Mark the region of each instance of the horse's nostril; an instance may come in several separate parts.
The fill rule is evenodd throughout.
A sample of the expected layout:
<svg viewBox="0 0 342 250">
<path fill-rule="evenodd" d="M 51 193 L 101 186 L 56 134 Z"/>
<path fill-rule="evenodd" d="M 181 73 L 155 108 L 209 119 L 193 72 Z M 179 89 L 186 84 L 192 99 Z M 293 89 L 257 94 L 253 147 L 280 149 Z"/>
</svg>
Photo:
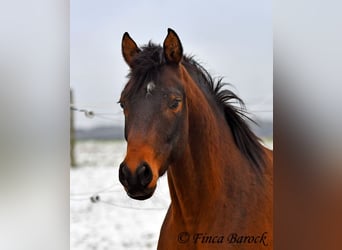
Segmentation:
<svg viewBox="0 0 342 250">
<path fill-rule="evenodd" d="M 136 170 L 132 175 L 132 173 L 126 164 L 124 162 L 120 164 L 119 171 L 119 180 L 123 186 L 127 189 L 131 190 L 138 190 L 142 188 L 146 188 L 151 181 L 152 181 L 153 177 L 152 171 L 150 167 L 147 163 L 142 163 Z"/>
<path fill-rule="evenodd" d="M 119 180 L 124 187 L 128 187 L 128 179 L 129 179 L 131 175 L 130 171 L 125 163 L 121 163 L 119 169 Z"/>
<path fill-rule="evenodd" d="M 137 174 L 140 184 L 144 187 L 148 185 L 152 180 L 153 176 L 152 171 L 150 167 L 147 163 L 143 163 L 143 164 L 139 166 L 137 170 Z"/>
</svg>

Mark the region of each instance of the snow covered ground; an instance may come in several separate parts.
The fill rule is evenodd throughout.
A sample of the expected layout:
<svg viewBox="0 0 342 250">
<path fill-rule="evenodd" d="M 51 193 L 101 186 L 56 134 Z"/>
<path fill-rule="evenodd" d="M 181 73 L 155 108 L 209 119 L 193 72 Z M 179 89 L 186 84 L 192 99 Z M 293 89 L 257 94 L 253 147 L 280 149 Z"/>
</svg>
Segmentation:
<svg viewBox="0 0 342 250">
<path fill-rule="evenodd" d="M 166 176 L 160 178 L 158 184 L 155 194 L 149 199 L 145 201 L 137 201 L 129 198 L 126 194 L 118 180 L 118 167 L 124 157 L 126 148 L 126 143 L 122 141 L 84 141 L 76 143 L 75 154 L 78 167 L 71 169 L 70 174 L 70 250 L 106 250 L 135 249 L 139 250 L 152 249 L 156 249 L 159 236 L 159 232 L 170 201 Z M 274 146 L 271 140 L 265 143 L 271 148 Z M 91 202 L 91 197 L 96 201 Z M 98 195 L 98 201 L 95 200 Z"/>
<path fill-rule="evenodd" d="M 138 249 L 156 249 L 160 229 L 170 201 L 166 177 L 160 178 L 157 189 L 153 197 L 145 201 L 136 201 L 129 198 L 126 194 L 118 180 L 118 167 L 124 157 L 126 146 L 125 142 L 105 142 L 85 141 L 76 144 L 76 156 L 79 167 L 71 169 L 70 176 L 70 249 L 75 250 Z M 95 196 L 98 195 L 100 200 L 94 203 L 90 201 L 90 197 Z"/>
</svg>

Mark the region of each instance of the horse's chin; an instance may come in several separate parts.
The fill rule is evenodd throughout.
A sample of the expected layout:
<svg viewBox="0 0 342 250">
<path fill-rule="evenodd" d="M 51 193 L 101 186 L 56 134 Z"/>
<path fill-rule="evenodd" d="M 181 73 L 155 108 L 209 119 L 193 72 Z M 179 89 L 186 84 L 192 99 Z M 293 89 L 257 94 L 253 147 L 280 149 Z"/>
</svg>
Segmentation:
<svg viewBox="0 0 342 250">
<path fill-rule="evenodd" d="M 138 200 L 144 200 L 149 199 L 153 195 L 156 188 L 154 187 L 155 188 L 150 188 L 146 190 L 138 192 L 131 192 L 127 191 L 128 196 L 133 199 Z"/>
</svg>

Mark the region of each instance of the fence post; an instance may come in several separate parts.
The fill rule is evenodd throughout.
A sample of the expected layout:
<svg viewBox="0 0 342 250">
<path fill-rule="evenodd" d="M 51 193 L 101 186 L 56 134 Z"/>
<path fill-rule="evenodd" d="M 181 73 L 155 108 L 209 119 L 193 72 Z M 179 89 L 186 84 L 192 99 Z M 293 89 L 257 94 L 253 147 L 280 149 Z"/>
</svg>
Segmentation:
<svg viewBox="0 0 342 250">
<path fill-rule="evenodd" d="M 71 167 L 76 167 L 76 165 L 74 153 L 75 141 L 75 136 L 74 119 L 74 113 L 69 107 L 70 117 L 70 163 Z M 70 104 L 73 104 L 73 93 L 71 89 L 70 90 Z"/>
</svg>

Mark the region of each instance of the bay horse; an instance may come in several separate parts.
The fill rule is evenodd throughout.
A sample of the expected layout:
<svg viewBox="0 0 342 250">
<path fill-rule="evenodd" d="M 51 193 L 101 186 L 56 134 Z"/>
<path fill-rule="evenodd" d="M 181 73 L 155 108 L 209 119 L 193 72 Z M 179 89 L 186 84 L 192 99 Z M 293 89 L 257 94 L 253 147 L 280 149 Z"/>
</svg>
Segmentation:
<svg viewBox="0 0 342 250">
<path fill-rule="evenodd" d="M 241 99 L 231 91 L 225 88 L 222 79 L 216 80 L 198 63 L 191 57 L 183 55 L 183 48 L 179 38 L 173 29 L 169 29 L 162 46 L 151 43 L 139 48 L 127 32 L 122 37 L 122 50 L 123 58 L 130 68 L 129 79 L 123 90 L 119 101 L 125 117 L 125 126 L 124 133 L 127 144 L 126 156 L 119 168 L 119 179 L 129 197 L 139 200 L 145 200 L 152 196 L 156 188 L 158 178 L 167 172 L 171 202 L 162 226 L 157 249 L 273 249 L 273 152 L 262 146 L 259 139 L 250 129 L 246 121 L 247 116 Z"/>
</svg>

